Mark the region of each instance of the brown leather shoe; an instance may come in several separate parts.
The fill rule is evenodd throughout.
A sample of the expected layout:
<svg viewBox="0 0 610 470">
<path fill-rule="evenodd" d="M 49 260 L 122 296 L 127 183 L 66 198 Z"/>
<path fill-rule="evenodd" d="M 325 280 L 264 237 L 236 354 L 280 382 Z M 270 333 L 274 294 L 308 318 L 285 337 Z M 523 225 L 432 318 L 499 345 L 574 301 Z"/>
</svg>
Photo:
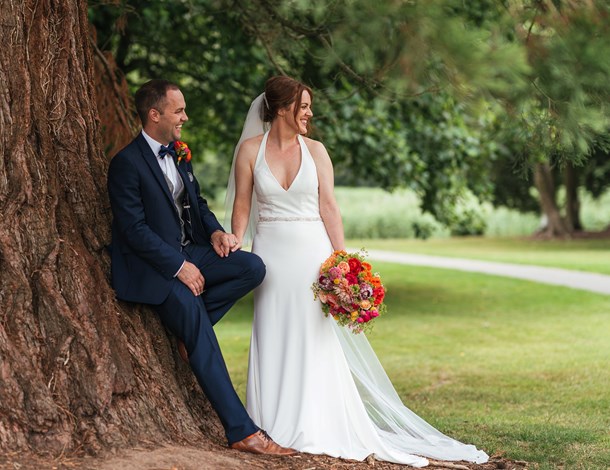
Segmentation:
<svg viewBox="0 0 610 470">
<path fill-rule="evenodd" d="M 177 346 L 179 354 L 183 361 L 188 364 L 189 362 L 188 354 L 184 343 L 180 340 L 177 341 Z"/>
<path fill-rule="evenodd" d="M 240 441 L 231 444 L 230 448 L 244 452 L 248 452 L 256 454 L 263 454 L 283 456 L 295 455 L 297 451 L 293 449 L 283 447 L 274 442 L 265 431 L 260 430 L 255 433 Z"/>
</svg>

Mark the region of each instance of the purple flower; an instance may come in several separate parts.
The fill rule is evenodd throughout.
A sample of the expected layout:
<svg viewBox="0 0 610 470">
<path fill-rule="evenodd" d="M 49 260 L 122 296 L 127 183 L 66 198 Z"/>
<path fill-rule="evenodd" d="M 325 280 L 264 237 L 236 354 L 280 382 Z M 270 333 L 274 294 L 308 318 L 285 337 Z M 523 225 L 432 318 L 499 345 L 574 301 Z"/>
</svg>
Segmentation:
<svg viewBox="0 0 610 470">
<path fill-rule="evenodd" d="M 321 287 L 326 290 L 329 290 L 333 285 L 332 280 L 325 276 L 320 276 L 318 282 Z"/>
<path fill-rule="evenodd" d="M 360 293 L 359 295 L 361 300 L 363 300 L 367 299 L 371 297 L 373 293 L 373 289 L 370 285 L 365 283 L 361 283 L 359 287 L 360 287 Z"/>
</svg>

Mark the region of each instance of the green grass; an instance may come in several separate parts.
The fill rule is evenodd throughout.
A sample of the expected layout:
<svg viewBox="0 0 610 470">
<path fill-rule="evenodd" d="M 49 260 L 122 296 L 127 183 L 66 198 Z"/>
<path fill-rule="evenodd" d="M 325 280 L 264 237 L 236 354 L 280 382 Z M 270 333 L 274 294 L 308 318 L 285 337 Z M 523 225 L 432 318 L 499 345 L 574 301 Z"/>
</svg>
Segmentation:
<svg viewBox="0 0 610 470">
<path fill-rule="evenodd" d="M 502 238 L 465 237 L 461 238 L 417 240 L 413 239 L 399 239 L 371 240 L 367 239 L 349 240 L 348 245 L 356 249 L 362 247 L 385 250 L 442 256 L 459 257 L 511 263 L 530 264 L 610 274 L 610 239 L 604 240 L 555 240 L 547 241 L 522 238 Z"/>
<path fill-rule="evenodd" d="M 492 276 L 428 268 L 375 263 L 388 289 L 388 314 L 379 320 L 369 338 L 381 361 L 406 405 L 440 430 L 463 441 L 474 443 L 491 454 L 501 453 L 507 457 L 537 463 L 541 469 L 563 468 L 592 469 L 610 468 L 610 367 L 610 297 L 563 288 Z M 253 299 L 249 295 L 216 327 L 228 365 L 240 396 L 244 397 Z"/>
</svg>

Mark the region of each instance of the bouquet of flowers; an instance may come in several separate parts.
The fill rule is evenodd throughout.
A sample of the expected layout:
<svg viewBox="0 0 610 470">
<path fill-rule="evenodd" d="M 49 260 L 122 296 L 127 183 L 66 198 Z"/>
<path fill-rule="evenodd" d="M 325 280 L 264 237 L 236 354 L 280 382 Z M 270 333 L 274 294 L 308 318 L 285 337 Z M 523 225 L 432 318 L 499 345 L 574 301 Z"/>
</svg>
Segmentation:
<svg viewBox="0 0 610 470">
<path fill-rule="evenodd" d="M 315 299 L 320 299 L 325 316 L 331 315 L 340 325 L 349 327 L 356 334 L 370 329 L 372 320 L 385 312 L 386 308 L 383 302 L 386 291 L 378 274 L 373 272 L 370 264 L 364 261 L 366 252 L 362 250 L 356 253 L 348 253 L 344 251 L 335 251 L 321 266 L 319 279 L 311 285 Z"/>
</svg>

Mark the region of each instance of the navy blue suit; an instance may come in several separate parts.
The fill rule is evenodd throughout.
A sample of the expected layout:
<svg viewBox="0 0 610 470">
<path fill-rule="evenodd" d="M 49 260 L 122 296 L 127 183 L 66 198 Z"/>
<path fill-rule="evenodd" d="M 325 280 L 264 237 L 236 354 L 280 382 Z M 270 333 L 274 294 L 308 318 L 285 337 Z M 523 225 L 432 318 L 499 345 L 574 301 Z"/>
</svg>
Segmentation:
<svg viewBox="0 0 610 470">
<path fill-rule="evenodd" d="M 224 426 L 229 444 L 243 439 L 258 429 L 248 416 L 232 385 L 214 332 L 213 327 L 238 299 L 262 282 L 265 272 L 264 264 L 256 255 L 239 250 L 225 258 L 217 256 L 210 243 L 210 237 L 214 231 L 223 229 L 203 198 L 190 163 L 183 161 L 178 164 L 178 172 L 183 181 L 190 203 L 191 237 L 193 242 L 183 247 L 179 215 L 157 159 L 144 137 L 140 134 L 111 160 L 108 178 L 108 189 L 113 215 L 111 255 L 112 284 L 119 299 L 132 302 L 150 304 L 160 316 L 164 324 L 185 344 L 193 372 Z M 197 297 L 175 276 L 185 260 L 192 262 L 200 269 L 205 279 L 205 292 Z"/>
</svg>

